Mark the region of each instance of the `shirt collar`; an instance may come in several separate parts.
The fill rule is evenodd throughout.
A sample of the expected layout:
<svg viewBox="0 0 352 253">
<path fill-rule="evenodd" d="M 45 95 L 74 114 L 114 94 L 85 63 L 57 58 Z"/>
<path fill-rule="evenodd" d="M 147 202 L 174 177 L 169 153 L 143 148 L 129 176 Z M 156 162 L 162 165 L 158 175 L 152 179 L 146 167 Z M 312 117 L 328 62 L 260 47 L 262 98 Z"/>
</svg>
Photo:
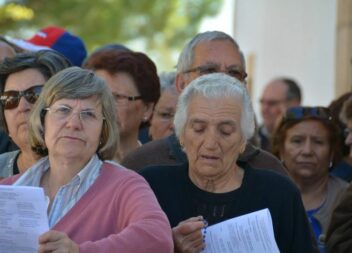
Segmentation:
<svg viewBox="0 0 352 253">
<path fill-rule="evenodd" d="M 47 170 L 48 170 L 50 166 L 48 157 L 45 157 L 41 159 L 26 171 L 14 184 L 15 185 L 40 186 L 40 182 L 42 177 Z M 74 177 L 68 184 L 80 184 L 88 177 L 90 170 L 91 166 L 97 163 L 101 163 L 101 162 L 97 155 L 95 154 L 81 171 L 76 175 Z"/>
</svg>

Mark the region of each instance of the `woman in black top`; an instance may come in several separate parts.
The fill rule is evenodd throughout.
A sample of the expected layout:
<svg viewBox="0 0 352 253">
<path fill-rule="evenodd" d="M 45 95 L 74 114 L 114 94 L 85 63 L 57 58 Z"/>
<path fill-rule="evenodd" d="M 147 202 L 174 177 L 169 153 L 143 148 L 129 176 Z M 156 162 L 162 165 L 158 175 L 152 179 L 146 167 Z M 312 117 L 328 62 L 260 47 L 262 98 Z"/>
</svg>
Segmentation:
<svg viewBox="0 0 352 253">
<path fill-rule="evenodd" d="M 173 235 L 175 246 L 175 252 L 200 252 L 205 246 L 201 229 L 205 227 L 204 219 L 211 225 L 237 216 L 267 208 L 271 213 L 275 238 L 281 253 L 312 252 L 310 235 L 307 220 L 298 190 L 288 179 L 272 172 L 253 169 L 245 163 L 237 163 L 238 155 L 243 152 L 247 141 L 254 133 L 254 115 L 250 100 L 244 85 L 237 80 L 226 75 L 217 73 L 203 76 L 190 83 L 180 95 L 174 121 L 176 134 L 187 155 L 188 163 L 178 166 L 162 166 L 145 168 L 140 172 L 148 181 L 155 193 L 173 228 Z"/>
</svg>

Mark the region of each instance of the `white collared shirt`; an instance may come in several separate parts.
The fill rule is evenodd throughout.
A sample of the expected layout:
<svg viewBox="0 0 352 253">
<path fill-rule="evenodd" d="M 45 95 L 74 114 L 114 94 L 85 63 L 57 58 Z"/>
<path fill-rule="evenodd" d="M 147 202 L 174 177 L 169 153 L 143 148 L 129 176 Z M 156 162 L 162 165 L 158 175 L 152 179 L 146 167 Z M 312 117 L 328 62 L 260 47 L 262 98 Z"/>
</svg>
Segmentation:
<svg viewBox="0 0 352 253">
<path fill-rule="evenodd" d="M 50 212 L 48 214 L 49 224 L 50 229 L 73 207 L 88 190 L 98 177 L 100 173 L 102 162 L 96 154 L 95 154 L 83 169 L 75 176 L 72 179 L 69 183 L 60 187 L 52 203 Z M 23 174 L 13 185 L 32 186 L 36 186 L 40 187 L 41 178 L 50 166 L 48 157 L 45 157 L 40 160 Z M 49 207 L 49 201 L 48 204 Z"/>
</svg>

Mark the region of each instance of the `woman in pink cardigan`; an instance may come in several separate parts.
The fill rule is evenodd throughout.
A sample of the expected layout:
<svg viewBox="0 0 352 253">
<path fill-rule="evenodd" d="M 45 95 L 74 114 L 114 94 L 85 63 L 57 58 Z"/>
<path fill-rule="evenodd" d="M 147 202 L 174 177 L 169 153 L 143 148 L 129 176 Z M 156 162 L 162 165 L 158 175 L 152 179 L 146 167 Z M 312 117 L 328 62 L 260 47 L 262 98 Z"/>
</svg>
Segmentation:
<svg viewBox="0 0 352 253">
<path fill-rule="evenodd" d="M 118 133 L 115 117 L 114 101 L 110 91 L 102 79 L 96 76 L 93 72 L 76 67 L 72 67 L 60 72 L 48 80 L 30 115 L 29 124 L 30 143 L 34 151 L 44 157 L 23 174 L 5 179 L 1 184 L 7 184 L 43 187 L 48 203 L 48 216 L 50 230 L 38 237 L 38 252 L 97 253 L 101 252 L 152 253 L 173 252 L 173 247 L 171 229 L 167 219 L 149 186 L 142 177 L 118 164 L 109 161 L 115 153 L 118 146 Z"/>
</svg>

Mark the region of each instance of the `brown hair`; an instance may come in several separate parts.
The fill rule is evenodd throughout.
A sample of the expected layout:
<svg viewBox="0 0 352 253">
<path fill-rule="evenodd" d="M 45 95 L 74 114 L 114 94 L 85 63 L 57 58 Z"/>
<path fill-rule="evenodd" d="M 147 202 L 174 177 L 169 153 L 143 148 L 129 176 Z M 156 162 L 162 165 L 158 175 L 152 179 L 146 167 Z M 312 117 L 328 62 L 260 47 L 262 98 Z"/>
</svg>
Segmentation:
<svg viewBox="0 0 352 253">
<path fill-rule="evenodd" d="M 351 93 L 348 97 L 348 98 L 343 104 L 339 117 L 344 124 L 348 124 L 346 123 L 350 120 L 352 120 L 352 96 Z"/>
<path fill-rule="evenodd" d="M 351 96 L 352 98 L 352 92 L 349 92 L 342 95 L 336 99 L 332 101 L 328 107 L 330 110 L 334 118 L 335 118 L 340 129 L 340 137 L 339 135 L 340 141 L 340 149 L 343 156 L 344 156 L 348 155 L 350 151 L 350 147 L 346 145 L 344 141 L 345 139 L 344 132 L 343 134 L 345 127 L 346 129 L 346 124 L 345 119 L 341 118 L 341 112 L 344 104 Z"/>
<path fill-rule="evenodd" d="M 141 96 L 144 103 L 152 103 L 156 104 L 160 96 L 160 83 L 156 66 L 152 60 L 145 54 L 138 52 L 123 52 L 115 50 L 107 50 L 92 55 L 86 62 L 84 66 L 86 68 L 94 70 L 106 70 L 111 76 L 119 72 L 123 72 L 129 74 L 133 79 L 137 89 Z M 140 127 L 144 127 L 145 123 L 144 121 Z M 150 123 L 146 123 L 147 126 Z"/>
</svg>

